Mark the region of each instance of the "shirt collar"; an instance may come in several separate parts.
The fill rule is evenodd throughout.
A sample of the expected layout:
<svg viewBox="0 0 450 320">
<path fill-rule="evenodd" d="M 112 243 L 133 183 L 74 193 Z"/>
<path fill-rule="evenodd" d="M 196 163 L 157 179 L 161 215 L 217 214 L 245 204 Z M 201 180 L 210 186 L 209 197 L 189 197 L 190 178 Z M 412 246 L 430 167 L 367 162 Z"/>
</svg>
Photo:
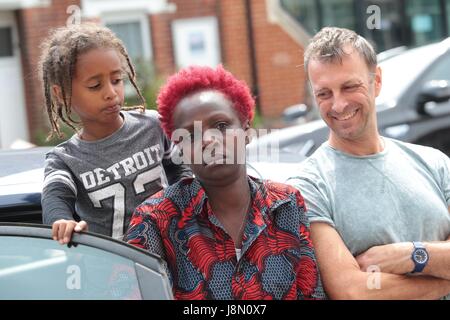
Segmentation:
<svg viewBox="0 0 450 320">
<path fill-rule="evenodd" d="M 267 222 L 267 220 L 280 205 L 292 201 L 292 198 L 284 194 L 282 195 L 275 192 L 270 192 L 268 189 L 266 183 L 271 183 L 254 177 L 248 176 L 247 177 L 249 183 L 252 200 L 252 207 L 257 206 L 264 220 Z M 201 214 L 208 198 L 207 194 L 198 179 L 193 178 L 190 187 L 190 199 L 197 199 L 192 203 L 193 209 L 193 216 Z"/>
</svg>

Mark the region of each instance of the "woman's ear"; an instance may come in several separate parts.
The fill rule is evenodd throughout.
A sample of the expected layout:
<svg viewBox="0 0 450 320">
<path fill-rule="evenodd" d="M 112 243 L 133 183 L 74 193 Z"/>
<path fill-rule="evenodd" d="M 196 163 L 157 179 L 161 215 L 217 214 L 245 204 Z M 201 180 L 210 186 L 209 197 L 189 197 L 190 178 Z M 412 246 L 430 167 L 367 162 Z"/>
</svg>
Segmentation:
<svg viewBox="0 0 450 320">
<path fill-rule="evenodd" d="M 246 121 L 243 126 L 243 128 L 245 132 L 245 143 L 246 145 L 250 143 L 252 139 L 250 128 L 251 128 L 249 120 L 246 120 Z"/>
</svg>

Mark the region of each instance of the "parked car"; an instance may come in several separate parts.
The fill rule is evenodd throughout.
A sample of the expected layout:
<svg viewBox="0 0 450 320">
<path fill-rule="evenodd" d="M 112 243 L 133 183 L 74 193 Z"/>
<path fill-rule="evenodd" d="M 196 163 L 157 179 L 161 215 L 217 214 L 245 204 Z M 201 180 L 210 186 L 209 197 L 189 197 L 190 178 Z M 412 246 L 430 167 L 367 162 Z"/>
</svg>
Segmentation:
<svg viewBox="0 0 450 320">
<path fill-rule="evenodd" d="M 34 224 L 22 224 L 0 222 L 0 300 L 8 299 L 57 300 L 83 300 L 87 299 L 104 300 L 130 300 L 153 299 L 160 300 L 173 299 L 170 283 L 160 257 L 148 253 L 127 243 L 104 236 L 90 233 L 74 234 L 71 242 L 67 245 L 61 245 L 52 239 L 50 226 Z"/>
<path fill-rule="evenodd" d="M 21 150 L 0 150 L 0 222 L 7 222 L 42 223 L 41 200 L 41 194 L 44 175 L 44 165 L 45 153 L 51 148 L 45 147 L 36 148 Z"/>
<path fill-rule="evenodd" d="M 450 156 L 450 38 L 441 42 L 407 50 L 403 48 L 382 56 L 379 63 L 382 69 L 382 89 L 376 103 L 379 130 L 382 135 L 404 141 L 434 147 Z M 318 120 L 282 129 L 267 135 L 254 142 L 249 148 L 254 148 L 261 144 L 278 144 L 279 150 L 300 156 L 298 162 L 306 156 L 310 156 L 328 137 L 330 131 L 323 120 Z"/>
<path fill-rule="evenodd" d="M 35 148 L 26 150 L 12 150 L 0 151 L 0 299 L 159 299 L 173 299 L 170 283 L 160 258 L 128 244 L 108 237 L 92 233 L 74 234 L 69 245 L 61 245 L 52 239 L 50 226 L 42 225 L 41 194 L 42 190 L 45 154 L 50 148 Z"/>
</svg>

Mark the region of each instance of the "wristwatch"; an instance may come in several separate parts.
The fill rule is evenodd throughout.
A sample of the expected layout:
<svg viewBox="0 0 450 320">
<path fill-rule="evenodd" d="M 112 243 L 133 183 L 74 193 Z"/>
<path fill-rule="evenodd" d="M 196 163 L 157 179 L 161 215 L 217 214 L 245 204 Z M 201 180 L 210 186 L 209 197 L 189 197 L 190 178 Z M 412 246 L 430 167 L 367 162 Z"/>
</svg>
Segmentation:
<svg viewBox="0 0 450 320">
<path fill-rule="evenodd" d="M 413 252 L 411 257 L 415 265 L 414 269 L 411 273 L 421 273 L 427 264 L 429 259 L 428 253 L 423 243 L 421 242 L 413 242 L 414 248 Z"/>
</svg>

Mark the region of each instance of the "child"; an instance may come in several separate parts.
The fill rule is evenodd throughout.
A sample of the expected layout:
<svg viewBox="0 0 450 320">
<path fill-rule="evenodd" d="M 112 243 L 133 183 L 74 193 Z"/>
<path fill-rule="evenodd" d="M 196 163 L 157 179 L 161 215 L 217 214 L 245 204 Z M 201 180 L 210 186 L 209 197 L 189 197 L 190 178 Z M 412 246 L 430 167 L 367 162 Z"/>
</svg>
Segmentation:
<svg viewBox="0 0 450 320">
<path fill-rule="evenodd" d="M 43 219 L 44 224 L 52 224 L 53 238 L 63 244 L 69 243 L 73 231 L 88 230 L 121 239 L 125 227 L 129 225 L 132 212 L 147 197 L 185 176 L 190 176 L 190 170 L 183 166 L 178 166 L 170 161 L 171 144 L 161 129 L 157 113 L 145 111 L 145 102 L 136 84 L 135 71 L 123 43 L 108 29 L 92 23 L 59 28 L 44 42 L 40 65 L 47 111 L 52 129 L 50 136 L 61 135 L 59 120 L 78 132 L 71 138 L 52 149 L 46 156 L 44 185 L 42 197 Z M 125 74 L 143 102 L 144 106 L 129 108 L 124 107 L 124 78 Z M 128 109 L 138 109 L 142 112 L 121 112 Z M 77 116 L 78 120 L 73 119 L 73 113 Z M 80 129 L 75 128 L 80 123 Z"/>
</svg>

